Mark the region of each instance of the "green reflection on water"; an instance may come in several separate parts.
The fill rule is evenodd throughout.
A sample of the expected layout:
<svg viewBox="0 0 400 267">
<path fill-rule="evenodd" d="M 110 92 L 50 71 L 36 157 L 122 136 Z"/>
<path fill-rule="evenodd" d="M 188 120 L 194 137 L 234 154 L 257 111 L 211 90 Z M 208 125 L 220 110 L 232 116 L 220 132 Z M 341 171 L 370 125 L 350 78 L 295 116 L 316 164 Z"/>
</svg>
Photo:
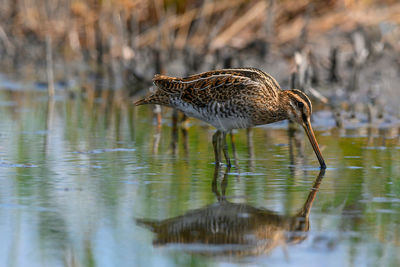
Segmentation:
<svg viewBox="0 0 400 267">
<path fill-rule="evenodd" d="M 89 102 L 78 99 L 59 99 L 50 103 L 39 93 L 0 91 L 0 180 L 2 184 L 0 191 L 0 228 L 3 235 L 0 252 L 1 265 L 127 265 L 192 265 L 217 264 L 228 261 L 241 262 L 238 258 L 217 258 L 182 252 L 178 249 L 152 246 L 154 235 L 149 231 L 135 224 L 135 218 L 168 219 L 216 202 L 211 186 L 214 170 L 211 137 L 214 130 L 195 120 L 191 120 L 188 135 L 188 152 L 184 152 L 181 132 L 177 154 L 171 154 L 170 110 L 166 110 L 157 150 L 154 145 L 158 132 L 149 107 L 134 108 L 127 100 L 107 105 L 99 101 Z M 397 138 L 345 137 L 365 135 L 349 129 L 344 133 L 334 129 L 315 132 L 329 166 L 312 209 L 308 238 L 303 243 L 287 247 L 288 260 L 280 247 L 262 256 L 246 258 L 245 262 L 285 265 L 294 261 L 300 265 L 323 258 L 348 265 L 366 263 L 391 265 L 399 262 L 400 184 L 400 152 Z M 250 160 L 245 131 L 241 130 L 235 133 L 239 170 L 232 167 L 226 191 L 227 199 L 231 202 L 272 210 L 284 215 L 293 214 L 302 205 L 318 172 L 318 163 L 305 137 L 300 132 L 300 147 L 294 147 L 294 162 L 290 162 L 289 140 L 285 128 L 257 128 L 253 130 L 254 158 Z"/>
</svg>

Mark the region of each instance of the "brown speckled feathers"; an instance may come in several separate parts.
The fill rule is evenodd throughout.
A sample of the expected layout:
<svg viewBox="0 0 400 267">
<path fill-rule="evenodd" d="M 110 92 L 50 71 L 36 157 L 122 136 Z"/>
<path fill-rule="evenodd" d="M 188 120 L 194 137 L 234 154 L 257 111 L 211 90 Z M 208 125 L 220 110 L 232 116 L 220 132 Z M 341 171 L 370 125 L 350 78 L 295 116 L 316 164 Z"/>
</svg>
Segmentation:
<svg viewBox="0 0 400 267">
<path fill-rule="evenodd" d="M 171 100 L 177 98 L 186 103 L 194 105 L 198 107 L 203 107 L 213 101 L 222 102 L 228 101 L 243 95 L 261 94 L 265 97 L 270 98 L 276 98 L 278 94 L 277 90 L 280 90 L 279 84 L 269 75 L 255 68 L 242 68 L 238 69 L 227 69 L 211 71 L 183 78 L 170 77 L 163 75 L 156 75 L 153 80 L 158 89 L 154 94 L 136 103 L 136 105 L 147 104 L 153 103 L 175 107 Z"/>
</svg>

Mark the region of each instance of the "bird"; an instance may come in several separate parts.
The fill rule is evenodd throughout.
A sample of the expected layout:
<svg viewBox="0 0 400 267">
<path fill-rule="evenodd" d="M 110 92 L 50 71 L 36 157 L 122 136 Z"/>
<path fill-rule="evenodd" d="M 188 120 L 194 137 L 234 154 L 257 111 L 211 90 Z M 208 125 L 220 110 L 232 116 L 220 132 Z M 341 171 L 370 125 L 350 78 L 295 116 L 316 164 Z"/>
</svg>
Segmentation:
<svg viewBox="0 0 400 267">
<path fill-rule="evenodd" d="M 305 93 L 297 89 L 283 90 L 275 79 L 265 72 L 256 68 L 233 68 L 208 71 L 182 78 L 156 74 L 153 79 L 155 90 L 148 96 L 136 102 L 134 105 L 157 104 L 178 109 L 187 115 L 204 121 L 217 129 L 212 138 L 216 164 L 222 164 L 221 150 L 223 151 L 227 166 L 231 166 L 225 135 L 233 129 L 247 128 L 271 123 L 288 119 L 301 125 L 304 129 L 319 162 L 321 169 L 325 169 L 326 165 L 311 125 L 312 103 Z"/>
</svg>

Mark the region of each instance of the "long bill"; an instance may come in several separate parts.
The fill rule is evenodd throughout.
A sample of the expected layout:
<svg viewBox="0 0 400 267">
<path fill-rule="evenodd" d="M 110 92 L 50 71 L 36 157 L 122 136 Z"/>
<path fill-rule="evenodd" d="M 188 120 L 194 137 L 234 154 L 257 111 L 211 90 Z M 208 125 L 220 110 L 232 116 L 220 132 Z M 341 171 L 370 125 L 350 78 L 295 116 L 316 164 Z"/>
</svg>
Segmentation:
<svg viewBox="0 0 400 267">
<path fill-rule="evenodd" d="M 317 157 L 321 168 L 324 169 L 326 168 L 326 165 L 321 152 L 315 136 L 309 120 L 308 118 L 307 120 L 303 122 L 303 126 L 305 130 L 310 142 Z"/>
</svg>

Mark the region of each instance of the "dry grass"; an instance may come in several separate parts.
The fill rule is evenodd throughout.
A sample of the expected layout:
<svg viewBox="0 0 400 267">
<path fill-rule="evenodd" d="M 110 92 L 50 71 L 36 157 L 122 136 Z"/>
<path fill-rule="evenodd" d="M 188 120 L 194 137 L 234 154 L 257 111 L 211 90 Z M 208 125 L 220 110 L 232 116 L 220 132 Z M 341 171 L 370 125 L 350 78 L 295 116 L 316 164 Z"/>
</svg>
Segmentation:
<svg viewBox="0 0 400 267">
<path fill-rule="evenodd" d="M 305 0 L 297 1 L 233 0 L 211 1 L 154 0 L 142 1 L 115 0 L 103 1 L 98 0 L 84 1 L 73 0 L 69 1 L 59 0 L 52 1 L 36 0 L 3 0 L 0 12 L 3 19 L 1 26 L 4 33 L 0 35 L 2 41 L 1 45 L 10 47 L 9 39 L 22 39 L 22 46 L 30 46 L 29 38 L 34 37 L 43 41 L 48 33 L 55 40 L 62 40 L 67 48 L 77 53 L 82 49 L 97 51 L 100 43 L 104 46 L 111 45 L 108 51 L 114 51 L 113 56 L 126 56 L 123 51 L 128 47 L 133 50 L 150 46 L 165 49 L 173 47 L 179 49 L 189 46 L 199 49 L 214 49 L 226 46 L 242 47 L 257 38 L 264 38 L 278 46 L 298 38 L 304 25 L 308 22 L 310 35 L 315 36 L 336 27 L 347 31 L 359 25 L 376 25 L 383 21 L 399 24 L 400 3 L 393 1 L 351 1 L 347 0 L 313 1 Z"/>
<path fill-rule="evenodd" d="M 147 80 L 156 72 L 162 72 L 166 62 L 174 60 L 172 55 L 191 51 L 191 57 L 203 62 L 208 54 L 214 56 L 229 46 L 236 51 L 242 51 L 255 42 L 261 40 L 263 45 L 268 43 L 268 49 L 283 51 L 288 46 L 292 48 L 282 53 L 287 57 L 292 57 L 295 50 L 300 50 L 305 43 L 314 41 L 333 29 L 342 32 L 349 32 L 361 25 L 376 26 L 383 22 L 398 26 L 400 22 L 400 2 L 393 0 L 380 1 L 376 0 L 353 1 L 347 0 L 218 0 L 90 0 L 86 1 L 74 0 L 0 0 L 0 60 L 10 69 L 33 65 L 32 69 L 36 70 L 43 65 L 47 39 L 53 51 L 48 51 L 47 55 L 53 55 L 55 63 L 83 65 L 89 66 L 101 76 L 107 73 L 108 77 L 115 80 L 118 75 L 124 76 L 124 70 L 130 70 L 136 80 Z M 400 51 L 398 40 L 387 40 L 396 51 Z M 196 66 L 190 71 L 198 71 Z M 150 73 L 146 78 L 146 72 Z M 54 61 L 50 58 L 48 62 Z"/>
</svg>

